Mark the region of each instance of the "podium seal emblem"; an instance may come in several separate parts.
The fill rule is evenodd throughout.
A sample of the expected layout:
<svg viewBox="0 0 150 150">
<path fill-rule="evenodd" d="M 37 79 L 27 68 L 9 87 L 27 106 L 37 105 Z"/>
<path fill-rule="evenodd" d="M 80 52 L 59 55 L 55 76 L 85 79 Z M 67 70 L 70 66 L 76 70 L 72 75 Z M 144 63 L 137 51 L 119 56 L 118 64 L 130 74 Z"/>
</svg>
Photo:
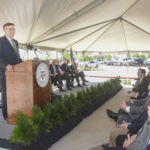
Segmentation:
<svg viewBox="0 0 150 150">
<path fill-rule="evenodd" d="M 48 66 L 44 63 L 43 62 L 41 63 L 37 66 L 36 73 L 36 80 L 39 87 L 43 88 L 47 86 L 49 79 L 49 70 Z"/>
</svg>

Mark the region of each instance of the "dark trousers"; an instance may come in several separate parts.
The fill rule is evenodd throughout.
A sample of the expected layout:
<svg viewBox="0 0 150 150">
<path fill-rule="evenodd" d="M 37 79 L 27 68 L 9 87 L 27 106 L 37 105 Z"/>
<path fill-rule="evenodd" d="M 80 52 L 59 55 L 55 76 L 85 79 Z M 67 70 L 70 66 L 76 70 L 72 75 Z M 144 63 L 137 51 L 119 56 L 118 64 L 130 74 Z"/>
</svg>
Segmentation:
<svg viewBox="0 0 150 150">
<path fill-rule="evenodd" d="M 83 71 L 82 71 L 78 73 L 78 76 L 81 77 L 83 84 L 85 80 L 85 76 Z"/>
<path fill-rule="evenodd" d="M 123 145 L 127 137 L 127 135 L 119 135 L 116 139 L 116 146 L 119 147 L 123 147 Z"/>
<path fill-rule="evenodd" d="M 62 82 L 61 75 L 57 74 L 59 75 L 53 76 L 51 78 L 52 82 L 54 85 L 58 85 L 57 84 L 58 81 L 59 85 L 62 85 Z"/>
<path fill-rule="evenodd" d="M 71 77 L 71 82 L 73 85 L 74 79 L 75 77 L 77 82 L 79 85 L 79 79 L 80 77 L 83 83 L 85 82 L 85 76 L 83 71 L 77 73 L 73 73 L 76 75 L 72 76 Z"/>
<path fill-rule="evenodd" d="M 77 82 L 79 85 L 79 78 L 78 73 L 73 73 L 75 74 L 71 74 L 70 79 L 71 77 L 71 84 L 73 85 L 74 80 L 75 78 Z"/>
<path fill-rule="evenodd" d="M 118 114 L 117 124 L 121 124 L 123 120 L 127 122 L 131 122 L 132 120 L 132 119 L 128 113 L 121 109 L 119 109 Z"/>
<path fill-rule="evenodd" d="M 7 106 L 6 93 L 6 81 L 5 74 L 4 73 L 0 73 L 0 81 L 1 93 L 2 107 L 2 113 L 5 120 L 7 117 Z"/>
<path fill-rule="evenodd" d="M 119 135 L 116 140 L 116 143 L 117 147 L 105 147 L 104 150 L 127 150 L 127 149 L 122 147 L 125 140 L 127 136 L 125 135 Z"/>
<path fill-rule="evenodd" d="M 69 73 L 66 72 L 62 75 L 61 76 L 62 80 L 66 80 L 66 86 L 69 87 L 70 85 L 70 80 Z"/>
</svg>

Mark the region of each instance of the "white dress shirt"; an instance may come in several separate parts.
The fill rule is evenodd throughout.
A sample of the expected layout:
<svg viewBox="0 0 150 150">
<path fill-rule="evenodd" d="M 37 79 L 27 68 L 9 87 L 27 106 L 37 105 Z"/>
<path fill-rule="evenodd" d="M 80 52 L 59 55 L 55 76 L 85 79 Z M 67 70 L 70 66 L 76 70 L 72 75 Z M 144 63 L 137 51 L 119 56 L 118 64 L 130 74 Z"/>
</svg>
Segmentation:
<svg viewBox="0 0 150 150">
<path fill-rule="evenodd" d="M 13 48 L 13 45 L 12 40 L 14 39 L 12 39 L 6 35 L 5 35 L 8 40 L 12 46 Z M 14 43 L 15 45 L 15 42 Z"/>
</svg>

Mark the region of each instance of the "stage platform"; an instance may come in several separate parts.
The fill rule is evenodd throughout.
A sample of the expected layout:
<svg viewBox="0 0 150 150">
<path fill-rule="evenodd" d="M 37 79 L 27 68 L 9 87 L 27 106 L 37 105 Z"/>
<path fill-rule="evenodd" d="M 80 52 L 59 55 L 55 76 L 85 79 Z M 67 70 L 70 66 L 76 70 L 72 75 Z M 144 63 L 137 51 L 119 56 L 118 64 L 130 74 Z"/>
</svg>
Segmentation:
<svg viewBox="0 0 150 150">
<path fill-rule="evenodd" d="M 9 147 L 10 149 L 10 144 L 8 140 L 12 133 L 13 129 L 13 128 L 16 126 L 7 124 L 6 120 L 4 120 L 2 115 L 2 111 L 0 108 L 0 150 L 5 150 L 9 149 L 10 150 Z"/>
<path fill-rule="evenodd" d="M 3 118 L 2 111 L 0 107 L 0 150 L 5 150 L 9 149 L 10 145 L 9 141 L 8 140 L 12 133 L 13 129 L 15 126 L 13 125 L 8 125 L 7 123 Z M 65 94 L 69 95 L 70 93 L 74 93 L 76 95 L 77 92 L 83 88 L 73 88 L 73 90 L 64 92 L 59 92 L 58 88 L 55 88 L 54 91 L 55 94 L 63 96 Z M 83 87 L 85 88 L 90 87 L 90 86 L 98 84 L 95 82 L 87 82 L 86 85 L 88 85 Z"/>
</svg>

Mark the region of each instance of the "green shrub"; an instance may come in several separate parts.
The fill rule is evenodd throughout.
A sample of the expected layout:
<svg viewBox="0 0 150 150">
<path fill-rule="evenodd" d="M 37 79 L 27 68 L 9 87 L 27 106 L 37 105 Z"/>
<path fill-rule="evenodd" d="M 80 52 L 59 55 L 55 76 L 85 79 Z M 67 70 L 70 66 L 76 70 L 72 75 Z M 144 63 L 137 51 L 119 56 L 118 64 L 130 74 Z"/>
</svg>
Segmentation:
<svg viewBox="0 0 150 150">
<path fill-rule="evenodd" d="M 38 126 L 34 124 L 32 120 L 30 119 L 32 118 L 30 118 L 22 112 L 18 112 L 17 117 L 15 120 L 17 127 L 14 128 L 12 135 L 10 138 L 10 142 L 15 143 L 21 143 L 25 146 L 26 146 L 30 145 L 34 140 L 35 142 L 39 133 L 38 130 Z"/>
<path fill-rule="evenodd" d="M 100 95 L 100 93 L 98 89 L 98 88 L 97 84 L 96 86 L 91 86 L 91 91 L 90 89 L 91 93 L 92 100 L 96 100 L 99 99 Z"/>
<path fill-rule="evenodd" d="M 40 107 L 34 106 L 32 112 L 31 120 L 32 120 L 35 125 L 37 125 L 38 129 L 38 134 L 45 133 L 49 133 L 51 128 L 52 128 L 52 123 L 47 119 L 49 118 L 45 117 L 45 114 Z"/>
<path fill-rule="evenodd" d="M 59 99 L 55 99 L 57 100 L 53 103 L 56 105 L 57 110 L 59 113 L 62 119 L 66 119 L 69 118 L 69 112 L 67 107 L 65 106 L 64 101 L 60 101 Z"/>
<path fill-rule="evenodd" d="M 85 94 L 83 93 L 85 93 L 84 88 L 82 90 L 77 92 L 77 98 L 82 106 L 86 104 L 87 102 L 85 98 Z"/>
<path fill-rule="evenodd" d="M 90 88 L 86 88 L 84 95 L 88 104 L 91 104 L 93 100 L 93 96 L 92 98 Z"/>
<path fill-rule="evenodd" d="M 62 100 L 67 108 L 69 113 L 69 117 L 74 115 L 76 112 L 76 108 L 73 103 L 70 99 L 68 95 L 64 95 L 63 100 Z"/>
<path fill-rule="evenodd" d="M 81 105 L 78 99 L 77 100 L 77 96 L 76 98 L 75 96 L 72 92 L 69 97 L 69 98 L 72 102 L 72 103 L 75 107 L 75 111 L 77 111 L 81 106 Z"/>
<path fill-rule="evenodd" d="M 77 96 L 71 93 L 70 96 L 64 95 L 63 99 L 62 101 L 56 100 L 53 104 L 49 102 L 45 105 L 43 109 L 40 108 L 36 106 L 34 106 L 32 112 L 31 117 L 29 117 L 22 112 L 18 112 L 17 117 L 15 120 L 16 122 L 16 126 L 13 131 L 12 135 L 10 138 L 10 142 L 15 143 L 21 143 L 25 146 L 31 145 L 30 144 L 34 141 L 36 141 L 37 137 L 41 134 L 50 132 L 51 128 L 53 128 L 61 125 L 63 120 L 68 118 L 76 114 L 77 111 L 85 105 L 94 103 L 94 100 L 100 99 L 108 95 L 112 92 L 112 90 L 118 86 L 121 82 L 120 77 L 116 77 L 116 78 L 99 84 L 95 86 L 91 86 L 90 88 L 86 88 L 86 89 L 82 88 L 82 90 L 77 92 Z"/>
<path fill-rule="evenodd" d="M 56 104 L 55 103 L 53 104 L 52 105 L 49 101 L 44 108 L 44 112 L 45 116 L 49 121 L 50 123 L 51 121 L 52 127 L 54 127 L 58 126 L 62 124 L 62 120 L 61 116 L 58 111 L 57 108 Z"/>
</svg>

